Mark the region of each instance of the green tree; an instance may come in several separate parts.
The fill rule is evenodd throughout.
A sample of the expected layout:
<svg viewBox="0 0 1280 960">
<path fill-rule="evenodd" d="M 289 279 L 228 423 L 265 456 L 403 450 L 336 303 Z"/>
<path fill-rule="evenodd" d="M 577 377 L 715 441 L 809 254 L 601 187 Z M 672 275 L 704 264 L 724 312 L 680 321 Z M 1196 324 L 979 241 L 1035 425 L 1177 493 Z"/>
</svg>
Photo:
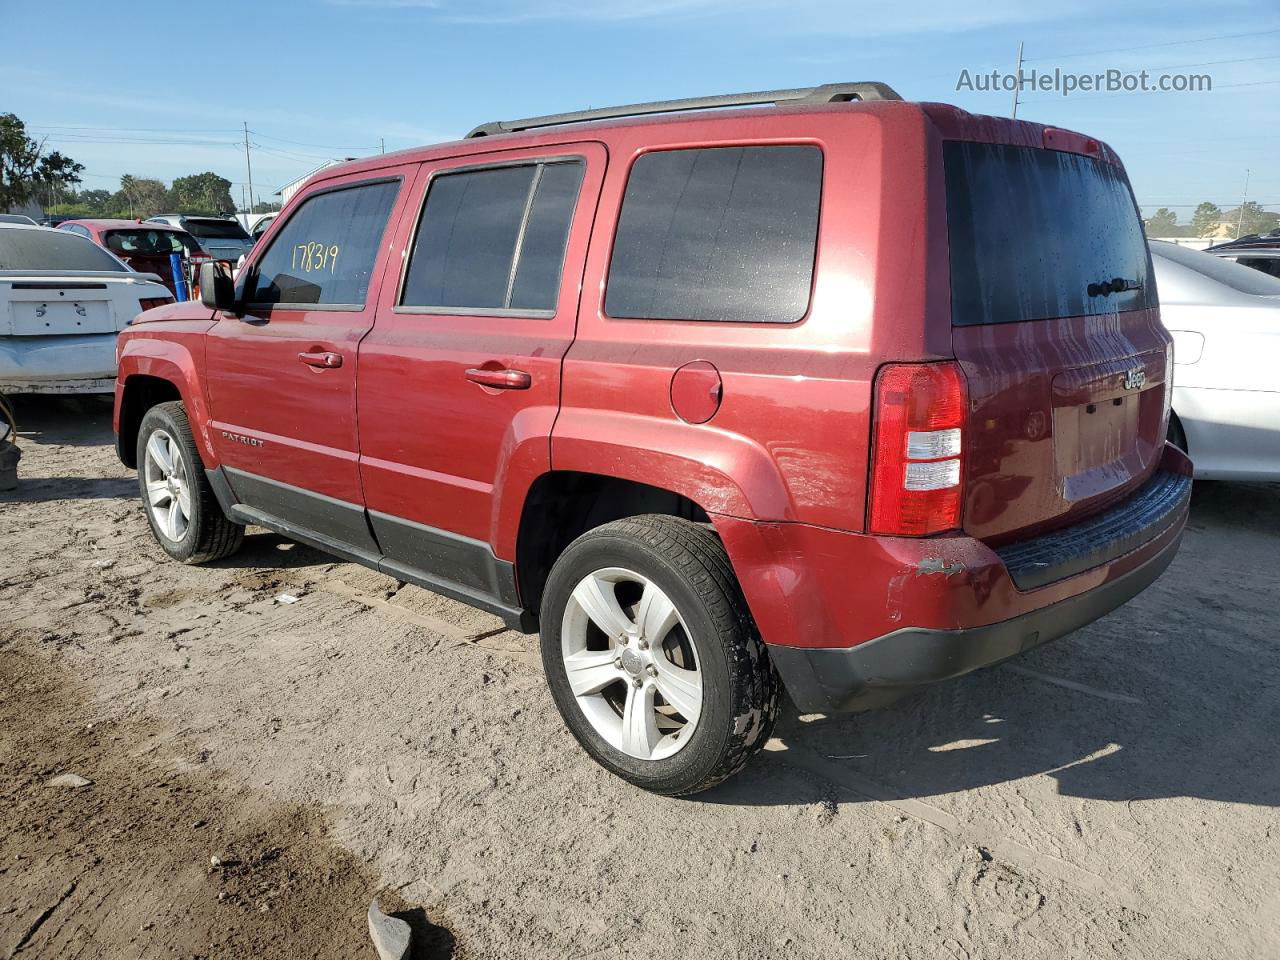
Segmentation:
<svg viewBox="0 0 1280 960">
<path fill-rule="evenodd" d="M 112 206 L 118 215 L 131 219 L 143 219 L 165 212 L 169 204 L 169 192 L 164 183 L 156 179 L 135 177 L 126 173 L 121 179 L 121 190 L 112 197 Z"/>
<path fill-rule="evenodd" d="M 1177 226 L 1177 214 L 1163 207 L 1157 210 L 1147 223 L 1147 232 L 1149 236 L 1155 237 L 1170 236 Z"/>
<path fill-rule="evenodd" d="M 1245 236 L 1251 234 L 1264 234 L 1280 225 L 1280 214 L 1267 211 L 1258 203 L 1254 201 L 1248 201 L 1241 206 L 1225 212 L 1222 218 L 1234 227 L 1238 223 L 1240 236 Z M 1233 228 L 1232 236 L 1236 234 Z"/>
<path fill-rule="evenodd" d="M 1203 237 L 1207 236 L 1215 231 L 1223 220 L 1223 213 L 1217 205 L 1208 202 L 1204 202 L 1198 205 L 1192 217 L 1191 224 L 1196 236 Z"/>
<path fill-rule="evenodd" d="M 281 202 L 275 202 L 259 201 L 253 205 L 252 213 L 257 214 L 261 214 L 277 212 L 281 210 Z"/>
<path fill-rule="evenodd" d="M 211 215 L 230 212 L 236 208 L 230 192 L 231 182 L 212 172 L 205 172 L 175 179 L 172 184 L 170 199 L 175 212 L 190 214 L 204 214 Z"/>
<path fill-rule="evenodd" d="M 80 182 L 79 173 L 85 169 L 82 165 L 56 151 L 45 152 L 43 141 L 39 142 L 27 136 L 24 123 L 13 113 L 0 114 L 0 212 L 42 196 L 54 196 Z"/>
<path fill-rule="evenodd" d="M 99 189 L 81 191 L 76 198 L 75 202 L 87 208 L 90 216 L 99 217 L 105 216 L 109 212 L 112 195 L 110 191 Z"/>
</svg>

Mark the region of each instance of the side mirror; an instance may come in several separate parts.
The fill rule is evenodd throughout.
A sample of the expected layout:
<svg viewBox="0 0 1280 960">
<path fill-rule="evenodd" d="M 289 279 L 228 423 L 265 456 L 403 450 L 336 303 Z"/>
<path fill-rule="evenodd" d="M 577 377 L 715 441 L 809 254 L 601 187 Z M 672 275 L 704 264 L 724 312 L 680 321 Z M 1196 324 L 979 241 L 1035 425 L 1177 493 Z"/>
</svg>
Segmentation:
<svg viewBox="0 0 1280 960">
<path fill-rule="evenodd" d="M 229 271 L 223 264 L 217 261 L 209 261 L 200 265 L 200 297 L 202 305 L 212 310 L 223 311 L 231 311 L 236 307 L 234 283 Z"/>
</svg>

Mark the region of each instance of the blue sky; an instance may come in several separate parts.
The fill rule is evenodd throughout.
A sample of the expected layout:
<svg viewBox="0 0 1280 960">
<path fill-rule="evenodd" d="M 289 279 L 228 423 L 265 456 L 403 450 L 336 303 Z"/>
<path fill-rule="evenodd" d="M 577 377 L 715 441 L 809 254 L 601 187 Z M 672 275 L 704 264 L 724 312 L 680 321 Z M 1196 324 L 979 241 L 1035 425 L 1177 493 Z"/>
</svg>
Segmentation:
<svg viewBox="0 0 1280 960">
<path fill-rule="evenodd" d="M 250 124 L 256 193 L 264 197 L 327 158 L 370 153 L 455 138 L 482 121 L 634 101 L 864 79 L 886 80 L 908 99 L 949 101 L 976 112 L 1008 115 L 1010 94 L 956 91 L 960 71 L 1012 70 L 1019 41 L 1024 41 L 1029 67 L 1091 72 L 1108 68 L 1212 74 L 1213 93 L 1027 95 L 1019 116 L 1087 132 L 1111 143 L 1124 159 L 1144 211 L 1171 205 L 1185 222 L 1199 200 L 1237 204 L 1250 167 L 1249 196 L 1280 211 L 1280 4 L 1273 0 L 931 0 L 631 0 L 323 0 L 273 3 L 230 0 L 143 17 L 118 4 L 59 2 L 55 17 L 49 6 L 0 0 L 9 53 L 0 69 L 0 111 L 14 111 L 39 135 L 86 165 L 85 187 L 117 188 L 121 173 L 165 179 L 211 169 L 232 180 L 237 200 L 246 177 L 239 125 Z"/>
</svg>

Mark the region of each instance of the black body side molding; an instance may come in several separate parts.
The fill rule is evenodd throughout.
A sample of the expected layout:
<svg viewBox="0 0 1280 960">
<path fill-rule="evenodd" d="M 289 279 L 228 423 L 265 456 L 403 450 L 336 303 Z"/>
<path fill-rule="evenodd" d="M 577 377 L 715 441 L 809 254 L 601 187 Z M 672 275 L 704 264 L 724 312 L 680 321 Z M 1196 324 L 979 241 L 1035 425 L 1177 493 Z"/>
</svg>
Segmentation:
<svg viewBox="0 0 1280 960">
<path fill-rule="evenodd" d="M 234 469 L 218 468 L 205 471 L 213 491 L 227 517 L 238 523 L 257 525 L 319 550 L 367 567 L 500 616 L 508 627 L 527 633 L 536 632 L 536 618 L 520 604 L 514 565 L 495 557 L 488 544 L 382 514 L 370 513 L 362 507 Z"/>
</svg>

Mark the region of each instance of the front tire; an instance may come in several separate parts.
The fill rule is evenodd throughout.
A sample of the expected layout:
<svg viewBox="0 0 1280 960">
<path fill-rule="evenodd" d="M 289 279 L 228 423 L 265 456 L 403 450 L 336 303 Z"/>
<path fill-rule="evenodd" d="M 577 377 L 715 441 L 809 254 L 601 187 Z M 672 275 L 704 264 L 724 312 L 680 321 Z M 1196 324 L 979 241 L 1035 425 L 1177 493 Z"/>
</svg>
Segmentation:
<svg viewBox="0 0 1280 960">
<path fill-rule="evenodd" d="M 170 556 L 184 563 L 199 564 L 223 558 L 237 551 L 243 543 L 244 528 L 226 517 L 214 496 L 193 438 L 183 404 L 177 400 L 153 406 L 142 418 L 137 441 L 137 460 L 140 491 L 147 517 L 156 540 Z"/>
<path fill-rule="evenodd" d="M 609 771 L 644 789 L 667 795 L 691 794 L 709 788 L 738 772 L 771 736 L 780 705 L 781 684 L 753 622 L 722 545 L 709 526 L 674 517 L 654 515 L 616 521 L 591 530 L 573 542 L 558 559 L 548 578 L 541 608 L 541 648 L 548 684 L 566 725 L 589 755 Z"/>
</svg>

